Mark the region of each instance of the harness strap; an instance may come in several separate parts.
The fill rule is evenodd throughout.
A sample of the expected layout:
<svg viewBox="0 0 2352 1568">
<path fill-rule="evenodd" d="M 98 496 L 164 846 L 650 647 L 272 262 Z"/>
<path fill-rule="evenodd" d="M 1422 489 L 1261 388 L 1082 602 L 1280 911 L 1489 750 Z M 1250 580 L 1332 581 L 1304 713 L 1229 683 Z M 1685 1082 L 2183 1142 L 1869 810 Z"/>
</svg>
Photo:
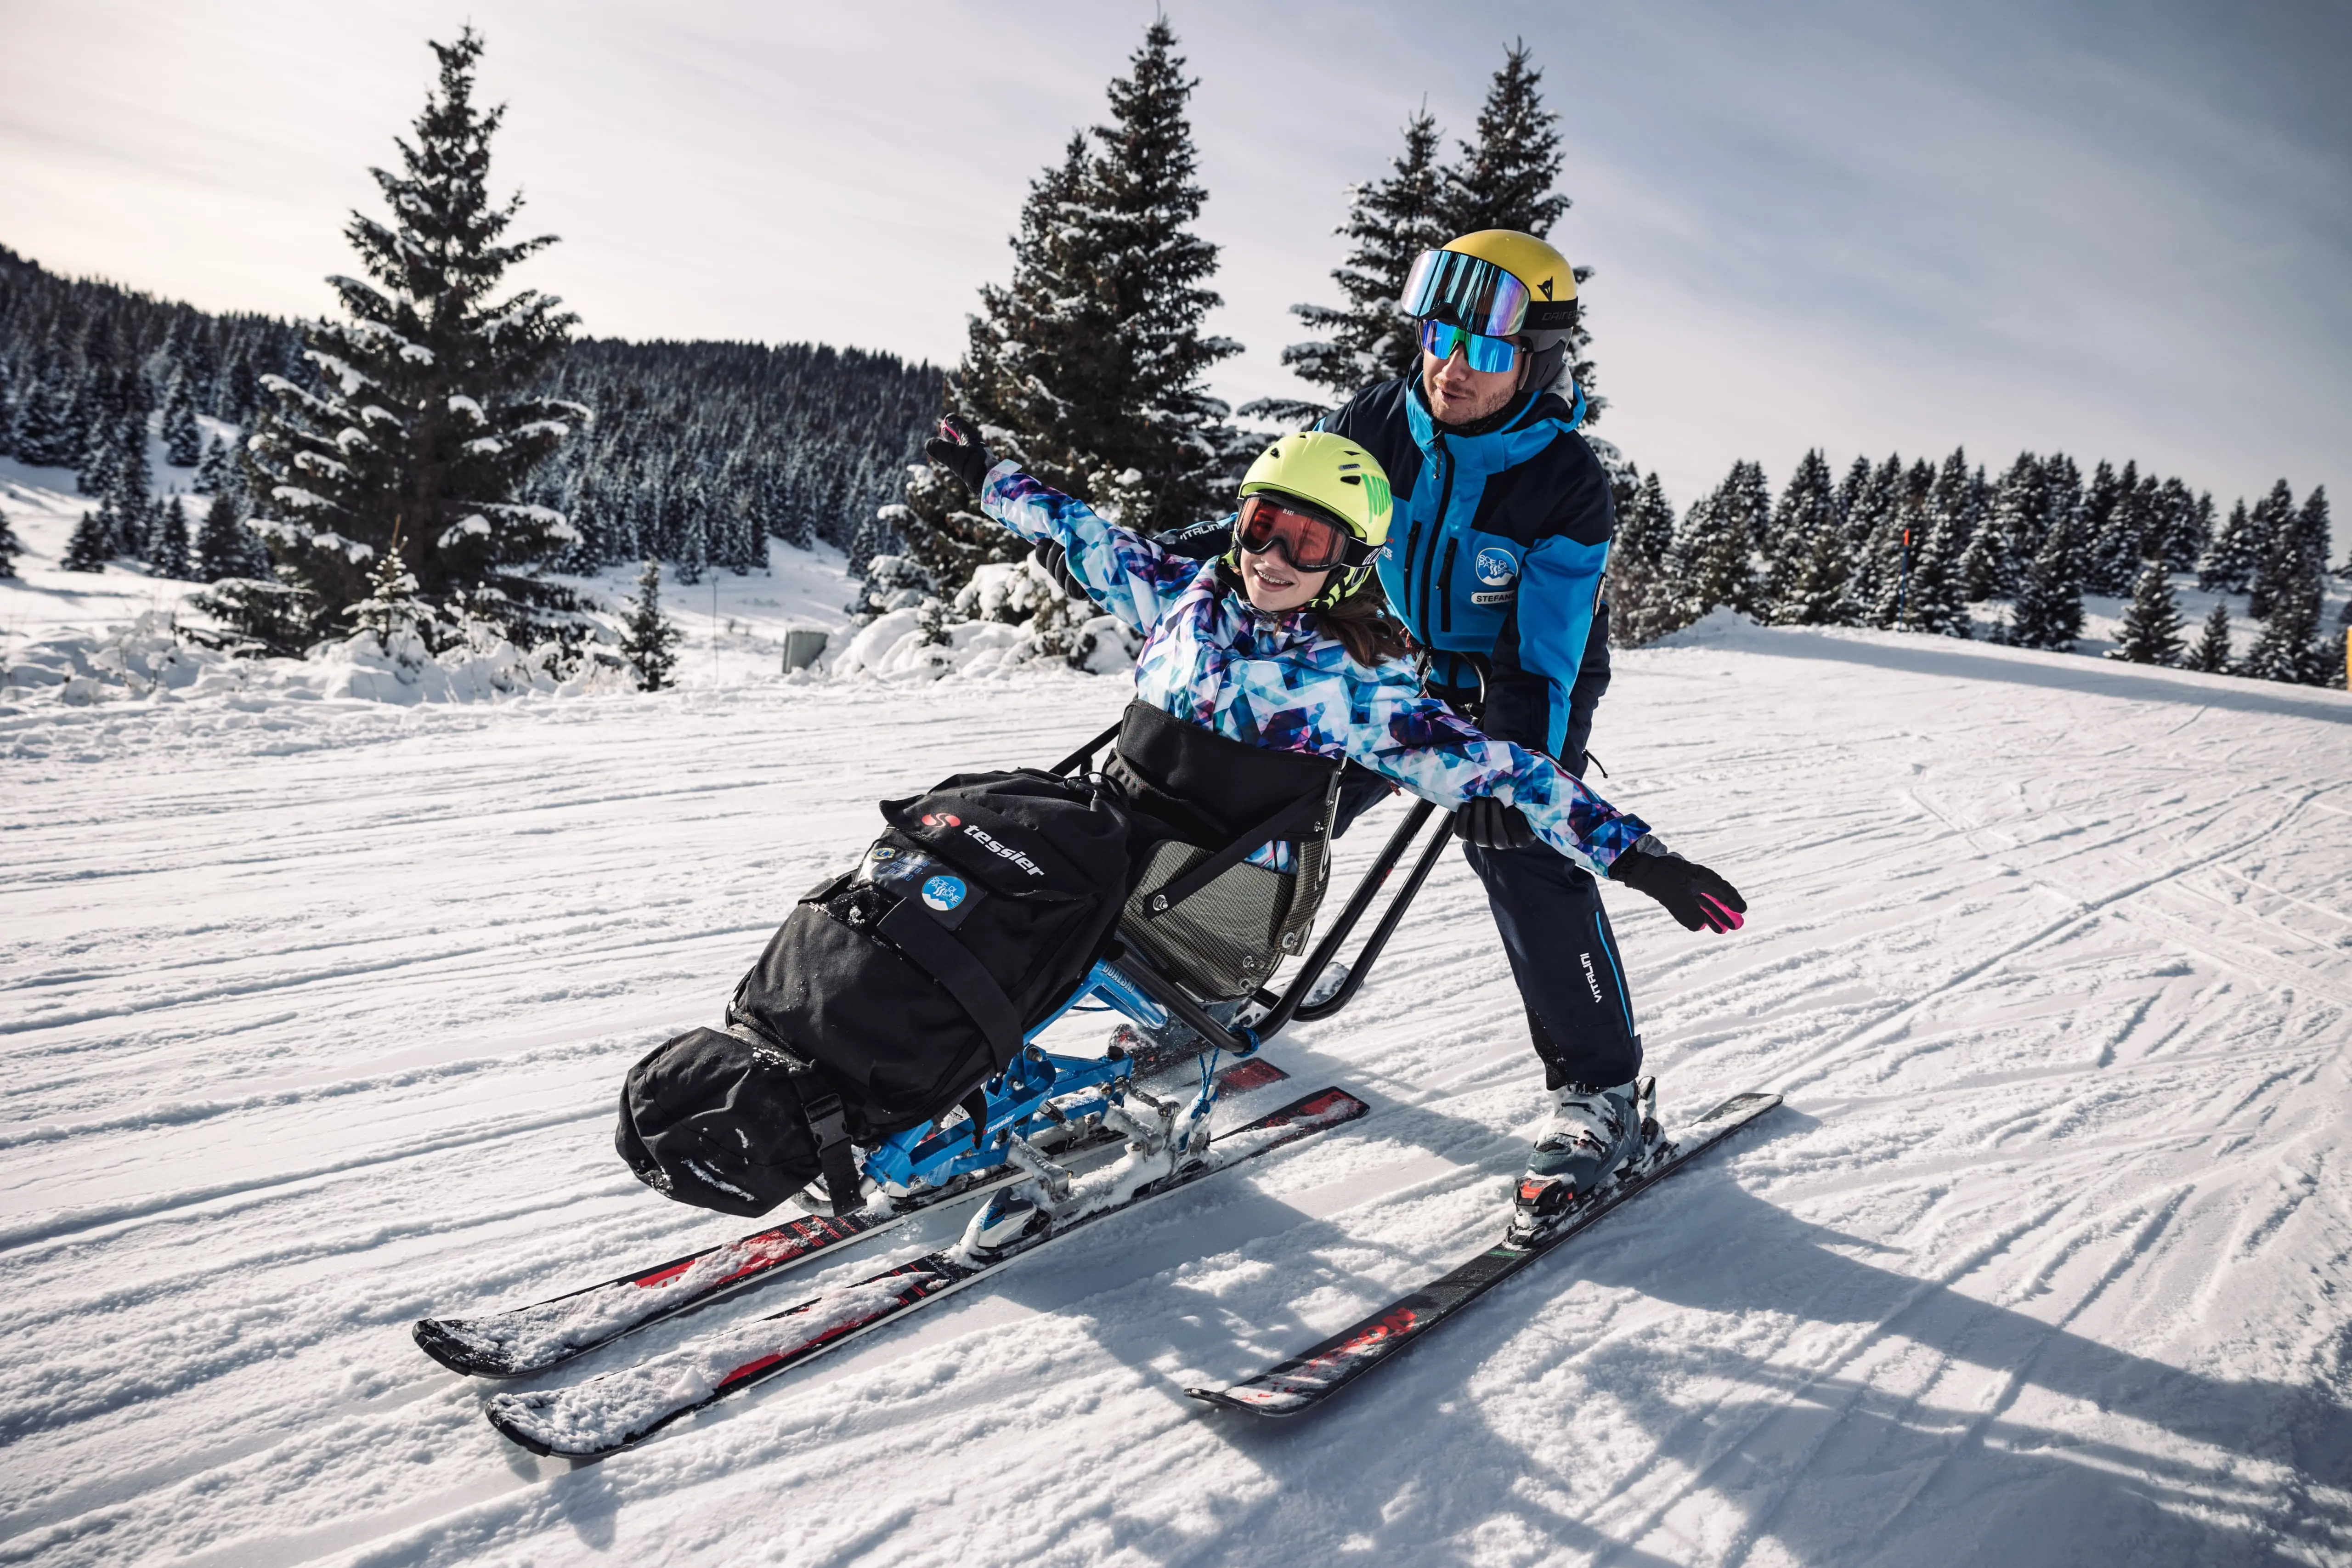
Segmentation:
<svg viewBox="0 0 2352 1568">
<path fill-rule="evenodd" d="M 902 898 L 879 923 L 878 930 L 908 957 L 945 988 L 978 1026 L 988 1041 L 994 1064 L 1000 1070 L 1017 1057 L 1024 1042 L 1020 1013 L 1000 984 L 958 940 L 939 925 L 914 898 Z"/>
<path fill-rule="evenodd" d="M 1330 786 L 1328 783 L 1281 807 L 1276 813 L 1159 889 L 1146 901 L 1146 919 L 1155 921 L 1215 880 L 1260 845 L 1276 839 L 1315 836 L 1322 822 L 1322 809 L 1329 797 Z"/>
<path fill-rule="evenodd" d="M 847 1215 L 863 1206 L 864 1199 L 854 1149 L 846 1131 L 841 1097 L 827 1086 L 814 1068 L 793 1068 L 786 1073 L 801 1100 L 805 1119 L 817 1147 L 822 1172 L 835 1216 Z"/>
</svg>

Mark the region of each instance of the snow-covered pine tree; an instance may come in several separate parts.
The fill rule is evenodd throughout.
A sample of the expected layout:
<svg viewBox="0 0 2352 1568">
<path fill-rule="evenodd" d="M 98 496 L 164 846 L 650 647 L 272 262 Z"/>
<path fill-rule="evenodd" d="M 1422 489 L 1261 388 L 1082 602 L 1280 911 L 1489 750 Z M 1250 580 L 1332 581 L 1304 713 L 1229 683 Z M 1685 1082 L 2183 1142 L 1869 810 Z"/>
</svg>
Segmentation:
<svg viewBox="0 0 2352 1568">
<path fill-rule="evenodd" d="M 1786 586 L 1776 596 L 1769 609 L 1775 625 L 1853 625 L 1854 618 L 1848 587 L 1854 556 L 1844 522 L 1833 509 L 1820 513 L 1803 536 L 1783 535 L 1784 557 L 1793 563 Z"/>
<path fill-rule="evenodd" d="M 1748 616 L 1756 613 L 1758 585 L 1751 557 L 1759 514 L 1769 515 L 1769 497 L 1759 465 L 1738 459 L 1717 489 L 1692 505 L 1677 532 L 1669 563 L 1679 614 L 1686 624 L 1724 605 Z"/>
<path fill-rule="evenodd" d="M 210 584 L 227 578 L 249 576 L 268 570 L 267 559 L 251 531 L 246 528 L 234 496 L 225 492 L 214 496 L 197 532 L 194 554 L 194 579 Z"/>
<path fill-rule="evenodd" d="M 2080 523 L 2084 487 L 2080 471 L 2073 458 L 2057 452 L 2044 459 L 2041 468 L 2046 510 L 2044 531 L 2056 531 L 2063 522 L 2072 553 L 2071 568 L 2075 587 L 2079 593 L 2088 546 Z"/>
<path fill-rule="evenodd" d="M 2178 477 L 2166 478 L 2157 489 L 2153 500 L 2151 521 L 2152 550 L 2172 572 L 2192 571 L 2204 549 L 2212 524 L 2212 508 L 2210 493 L 2200 500 Z"/>
<path fill-rule="evenodd" d="M 70 535 L 60 565 L 63 570 L 80 573 L 99 573 L 114 555 L 112 522 L 110 519 L 102 520 L 98 513 L 86 509 Z"/>
<path fill-rule="evenodd" d="M 2202 626 L 2200 637 L 2182 662 L 2182 668 L 2208 673 L 2228 673 L 2233 665 L 2229 609 L 2226 600 L 2218 599 Z"/>
<path fill-rule="evenodd" d="M 2197 564 L 2199 587 L 2207 592 L 2244 590 L 2250 579 L 2255 556 L 2251 516 L 2244 500 L 2239 497 L 2223 525 L 2213 533 Z"/>
<path fill-rule="evenodd" d="M 1127 75 L 1108 84 L 1111 121 L 1072 140 L 1062 163 L 1034 183 L 1015 243 L 1014 278 L 1006 289 L 985 288 L 950 405 L 973 416 L 993 446 L 1055 486 L 1083 496 L 1126 525 L 1148 531 L 1196 520 L 1223 500 L 1240 455 L 1224 405 L 1202 389 L 1202 377 L 1241 346 L 1202 332 L 1205 316 L 1221 300 L 1206 284 L 1217 267 L 1217 248 L 1192 231 L 1205 200 L 1186 111 L 1193 86 L 1166 18 L 1152 22 Z M 961 585 L 942 576 L 942 594 Z"/>
<path fill-rule="evenodd" d="M 14 578 L 18 575 L 16 563 L 25 551 L 23 542 L 15 532 L 4 510 L 0 510 L 0 578 Z"/>
<path fill-rule="evenodd" d="M 1475 140 L 1460 142 L 1461 158 L 1443 173 L 1439 226 L 1448 237 L 1490 228 L 1512 229 L 1546 238 L 1572 199 L 1554 190 L 1563 162 L 1556 112 L 1545 108 L 1541 94 L 1542 70 L 1530 65 L 1531 52 L 1521 39 L 1507 47 L 1504 65 L 1496 71 L 1476 124 Z M 1608 402 L 1595 391 L 1596 369 L 1590 352 L 1589 301 L 1570 342 L 1570 370 L 1588 398 L 1587 424 L 1597 424 Z M 1580 291 L 1594 273 L 1589 266 L 1571 266 Z"/>
<path fill-rule="evenodd" d="M 257 529 L 266 540 L 306 643 L 348 625 L 349 608 L 367 595 L 377 555 L 397 547 L 427 604 L 480 616 L 520 642 L 584 631 L 577 595 L 539 574 L 575 536 L 561 512 L 514 500 L 521 482 L 589 411 L 529 393 L 577 321 L 552 297 L 527 289 L 499 301 L 490 297 L 508 269 L 555 241 L 551 236 L 502 243 L 522 199 L 494 203 L 488 190 L 490 142 L 504 110 L 478 110 L 471 96 L 482 41 L 467 27 L 454 45 L 435 44 L 439 82 L 415 124 L 415 142 L 396 139 L 401 169 L 371 171 L 392 211 L 390 226 L 357 212 L 344 231 L 373 280 L 331 278 L 351 319 L 305 323 L 306 355 L 320 374 L 314 388 L 272 374 L 262 380 L 276 400 L 247 445 Z M 283 643 L 289 601 L 273 589 L 257 624 L 236 625 L 238 596 L 221 597 L 223 619 L 249 644 Z"/>
<path fill-rule="evenodd" d="M 191 576 L 191 544 L 189 525 L 183 499 L 175 494 L 154 510 L 143 556 L 157 576 L 184 581 Z"/>
<path fill-rule="evenodd" d="M 1768 608 L 1780 605 L 1809 550 L 1815 527 L 1835 509 L 1835 482 L 1821 448 L 1810 448 L 1801 459 L 1776 504 L 1760 547 L 1769 563 L 1765 596 Z"/>
<path fill-rule="evenodd" d="M 216 437 L 207 443 L 198 462 L 191 487 L 195 494 L 218 495 L 234 489 L 236 483 L 237 467 L 226 444 Z"/>
<path fill-rule="evenodd" d="M 420 664 L 426 654 L 428 632 L 437 618 L 431 606 L 421 601 L 417 578 L 408 571 L 399 552 L 389 550 L 376 556 L 371 572 L 367 595 L 352 606 L 350 617 L 353 629 L 373 635 L 384 653 L 410 664 Z"/>
<path fill-rule="evenodd" d="M 1906 629 L 1921 633 L 1966 638 L 1972 635 L 1962 574 L 1967 550 L 1972 541 L 1973 522 L 1966 505 L 1967 479 L 1964 470 L 1957 484 L 1960 498 L 1949 507 L 1939 505 L 1932 489 L 1916 525 L 1925 534 L 1915 532 L 1908 602 L 1904 622 Z"/>
<path fill-rule="evenodd" d="M 102 482 L 100 517 L 112 519 L 115 533 L 112 554 L 144 558 L 158 509 L 152 496 L 152 470 L 148 458 L 145 413 L 134 410 L 124 414 L 116 423 L 110 445 L 111 468 Z"/>
<path fill-rule="evenodd" d="M 659 602 L 660 569 L 657 561 L 645 561 L 637 581 L 637 592 L 631 603 L 619 651 L 630 662 L 641 690 L 657 690 L 671 685 L 676 663 L 676 648 L 683 634 L 663 613 Z"/>
<path fill-rule="evenodd" d="M 2283 477 L 2253 508 L 2249 517 L 2250 565 L 2248 614 L 2258 618 L 2269 618 L 2271 598 L 2284 581 L 2295 575 L 2302 563 L 2294 530 L 2295 508 L 2288 483 Z"/>
<path fill-rule="evenodd" d="M 1896 589 L 1902 563 L 1901 531 L 1908 473 L 1898 453 L 1891 456 L 1869 472 L 1844 519 L 1852 563 L 1846 586 L 1848 624 L 1893 626 Z"/>
<path fill-rule="evenodd" d="M 2082 489 L 2082 584 L 2086 593 L 2128 594 L 2145 556 L 2145 509 L 2140 503 L 2140 462 L 2124 462 L 2124 472 L 2117 472 L 2102 458 Z"/>
<path fill-rule="evenodd" d="M 175 467 L 187 468 L 195 466 L 203 457 L 203 438 L 196 418 L 195 404 L 184 373 L 175 370 L 163 407 L 159 434 L 165 446 L 167 461 Z"/>
<path fill-rule="evenodd" d="M 2040 546 L 2019 577 L 2005 641 L 2016 647 L 2071 651 L 2082 630 L 2084 615 L 2079 577 L 2080 549 L 2075 538 L 2076 523 L 2071 510 L 2053 516 Z"/>
<path fill-rule="evenodd" d="M 1630 554 L 1654 565 L 1664 563 L 1673 544 L 1676 514 L 1664 492 L 1660 476 L 1654 469 L 1648 473 L 1617 516 L 1615 536 L 1612 547 L 1612 563 Z"/>
<path fill-rule="evenodd" d="M 1385 177 L 1350 188 L 1349 216 L 1336 232 L 1352 244 L 1345 262 L 1330 273 L 1345 303 L 1337 307 L 1298 303 L 1290 309 L 1318 338 L 1284 348 L 1281 362 L 1304 380 L 1345 398 L 1364 387 L 1412 373 L 1419 362 L 1413 322 L 1403 311 L 1400 298 L 1413 259 L 1455 237 L 1444 227 L 1437 152 L 1442 133 L 1424 106 L 1404 126 L 1405 147 Z M 1252 404 L 1244 414 L 1278 418 L 1290 409 Z"/>
<path fill-rule="evenodd" d="M 2168 666 L 2177 663 L 2182 650 L 2181 622 L 2166 565 L 2160 555 L 2151 555 L 2145 563 L 2120 622 L 2117 646 L 2106 652 L 2109 658 L 2142 664 Z"/>
<path fill-rule="evenodd" d="M 2260 679 L 2313 686 L 2328 685 L 2341 664 L 2319 631 L 2323 588 L 2315 574 L 2293 578 L 2281 573 L 2272 589 L 2263 629 L 2240 667 L 2239 673 Z"/>
<path fill-rule="evenodd" d="M 1991 520 L 1999 542 L 1990 590 L 1992 596 L 2009 597 L 2016 592 L 2024 566 L 2033 559 L 2042 544 L 2050 514 L 2042 463 L 2035 454 L 2023 451 L 1995 484 Z"/>
</svg>

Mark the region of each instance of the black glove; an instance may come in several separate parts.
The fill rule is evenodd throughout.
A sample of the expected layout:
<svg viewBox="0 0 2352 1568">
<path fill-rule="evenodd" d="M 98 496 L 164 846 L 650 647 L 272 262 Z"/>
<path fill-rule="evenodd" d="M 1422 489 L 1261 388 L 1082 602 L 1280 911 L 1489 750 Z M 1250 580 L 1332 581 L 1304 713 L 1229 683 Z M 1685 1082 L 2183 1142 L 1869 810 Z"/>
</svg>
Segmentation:
<svg viewBox="0 0 2352 1568">
<path fill-rule="evenodd" d="M 1659 901 L 1683 927 L 1695 931 L 1705 928 L 1720 933 L 1740 928 L 1748 905 L 1735 888 L 1716 872 L 1671 852 L 1637 847 L 1621 853 L 1609 868 L 1609 877 Z"/>
<path fill-rule="evenodd" d="M 960 415 L 950 415 L 940 423 L 940 435 L 926 441 L 925 452 L 932 462 L 948 469 L 976 496 L 993 463 L 976 426 Z"/>
<path fill-rule="evenodd" d="M 1033 548 L 1033 558 L 1051 576 L 1066 595 L 1075 600 L 1085 601 L 1090 597 L 1088 591 L 1069 568 L 1066 550 L 1054 540 L 1040 540 Z"/>
<path fill-rule="evenodd" d="M 1536 841 L 1537 836 L 1521 810 L 1491 795 L 1469 799 L 1454 813 L 1454 831 L 1465 842 L 1487 850 L 1520 849 Z"/>
</svg>

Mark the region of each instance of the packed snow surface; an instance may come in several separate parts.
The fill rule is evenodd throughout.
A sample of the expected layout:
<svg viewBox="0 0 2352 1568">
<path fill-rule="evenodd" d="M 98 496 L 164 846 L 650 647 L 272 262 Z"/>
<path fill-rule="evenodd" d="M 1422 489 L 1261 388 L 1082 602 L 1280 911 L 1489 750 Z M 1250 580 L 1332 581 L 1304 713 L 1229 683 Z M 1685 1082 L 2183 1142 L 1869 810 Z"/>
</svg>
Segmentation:
<svg viewBox="0 0 2352 1568">
<path fill-rule="evenodd" d="M 1451 855 L 1357 1002 L 1269 1048 L 1299 1089 L 1343 1083 L 1372 1114 L 1098 1226 L 967 1292 L 589 1466 L 531 1459 L 481 1420 L 494 1385 L 443 1373 L 408 1342 L 408 1321 L 531 1301 L 759 1228 L 665 1202 L 629 1178 L 610 1147 L 613 1099 L 626 1065 L 675 1029 L 710 1021 L 790 902 L 878 830 L 873 802 L 968 768 L 1051 761 L 1117 714 L 1122 679 L 1040 671 L 911 684 L 738 677 L 676 691 L 436 706 L 214 698 L 26 704 L 0 718 L 6 797 L 0 1144 L 0 1561 L 63 1564 L 1617 1563 L 1624 1564 L 2343 1562 L 2352 1551 L 2352 1156 L 2345 1053 L 2352 1018 L 2352 700 L 2335 694 L 1916 638 L 1751 629 L 1719 620 L 1621 660 L 1596 739 L 1609 795 L 1743 887 L 1752 913 L 1736 936 L 1689 935 L 1637 895 L 1609 892 L 1668 1121 L 1752 1087 L 1789 1096 L 1769 1121 L 1614 1215 L 1312 1416 L 1274 1424 L 1183 1398 L 1297 1350 L 1491 1238 L 1544 1094 L 1480 889 Z M 953 1237 L 953 1209 L 512 1387 L 555 1387 L 683 1347 Z M 1342 844 L 1341 878 L 1378 847 L 1391 805 Z"/>
</svg>

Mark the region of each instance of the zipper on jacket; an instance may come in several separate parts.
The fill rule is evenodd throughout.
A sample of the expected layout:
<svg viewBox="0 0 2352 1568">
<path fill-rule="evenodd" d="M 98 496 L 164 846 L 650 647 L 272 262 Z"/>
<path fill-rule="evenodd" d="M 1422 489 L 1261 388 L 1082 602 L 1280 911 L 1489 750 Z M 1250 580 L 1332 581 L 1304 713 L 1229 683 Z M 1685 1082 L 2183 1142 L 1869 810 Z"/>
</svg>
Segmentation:
<svg viewBox="0 0 2352 1568">
<path fill-rule="evenodd" d="M 1439 612 L 1442 631 L 1451 632 L 1451 610 L 1453 602 L 1451 585 L 1459 542 L 1458 538 L 1448 540 L 1443 565 L 1438 577 Z"/>
<path fill-rule="evenodd" d="M 1447 512 L 1450 509 L 1450 499 L 1453 459 L 1443 437 L 1436 438 L 1440 462 L 1440 489 L 1439 506 L 1430 526 L 1429 547 L 1422 560 L 1420 623 L 1425 633 L 1431 623 L 1431 575 L 1435 563 L 1437 540 L 1443 534 Z"/>
</svg>

